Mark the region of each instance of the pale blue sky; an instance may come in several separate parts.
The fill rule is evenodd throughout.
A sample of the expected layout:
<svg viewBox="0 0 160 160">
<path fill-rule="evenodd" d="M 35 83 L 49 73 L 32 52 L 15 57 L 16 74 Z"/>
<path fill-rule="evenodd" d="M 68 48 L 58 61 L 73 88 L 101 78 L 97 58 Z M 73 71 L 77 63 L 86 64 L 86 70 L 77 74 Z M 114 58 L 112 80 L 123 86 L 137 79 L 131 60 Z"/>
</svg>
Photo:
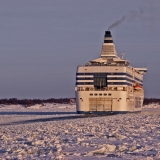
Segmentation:
<svg viewBox="0 0 160 160">
<path fill-rule="evenodd" d="M 160 65 L 160 0 L 105 0 L 13 0 L 0 0 L 0 86 L 0 98 L 49 98 L 74 97 L 75 77 L 77 65 L 84 64 L 90 60 L 99 57 L 103 40 L 105 30 L 115 22 L 124 16 L 127 18 L 119 25 L 111 29 L 112 34 L 118 55 L 125 50 L 125 58 L 129 60 L 132 66 L 137 67 L 144 67 L 146 63 L 149 72 L 144 78 L 145 96 L 159 98 L 160 92 L 160 71 L 159 73 Z"/>
</svg>

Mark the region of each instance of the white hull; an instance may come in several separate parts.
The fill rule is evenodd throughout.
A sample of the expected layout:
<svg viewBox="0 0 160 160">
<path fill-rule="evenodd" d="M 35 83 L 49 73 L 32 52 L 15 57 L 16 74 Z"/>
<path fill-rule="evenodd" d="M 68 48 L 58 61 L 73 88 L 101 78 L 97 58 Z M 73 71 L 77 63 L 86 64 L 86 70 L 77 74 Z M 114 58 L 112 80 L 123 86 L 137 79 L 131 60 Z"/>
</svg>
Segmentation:
<svg viewBox="0 0 160 160">
<path fill-rule="evenodd" d="M 77 91 L 76 94 L 76 109 L 78 113 L 85 113 L 111 112 L 123 112 L 121 113 L 130 112 L 134 112 L 141 111 L 144 97 L 143 93 L 136 93 L 132 94 L 128 93 L 130 91 Z M 94 96 L 96 93 L 97 95 L 98 96 Z M 113 96 L 107 96 L 110 95 L 110 94 Z M 94 95 L 92 96 L 91 96 L 92 94 Z M 104 96 L 105 94 L 106 96 Z M 102 96 L 99 96 L 100 95 Z"/>
</svg>

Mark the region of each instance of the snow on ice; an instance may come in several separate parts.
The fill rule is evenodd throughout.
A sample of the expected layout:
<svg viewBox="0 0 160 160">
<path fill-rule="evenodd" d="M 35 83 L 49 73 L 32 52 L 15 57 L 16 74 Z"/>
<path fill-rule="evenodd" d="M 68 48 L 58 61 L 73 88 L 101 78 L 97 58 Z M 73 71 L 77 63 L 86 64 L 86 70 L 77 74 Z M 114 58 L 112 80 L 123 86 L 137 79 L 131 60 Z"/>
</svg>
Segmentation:
<svg viewBox="0 0 160 160">
<path fill-rule="evenodd" d="M 75 105 L 63 104 L 46 104 L 43 106 L 37 105 L 26 108 L 20 105 L 0 105 L 0 159 L 46 159 L 85 160 L 96 160 L 103 159 L 101 160 L 112 159 L 160 159 L 160 109 L 159 104 L 151 104 L 144 107 L 142 113 L 132 114 L 134 113 L 126 114 L 121 114 L 109 116 L 91 117 L 81 117 L 75 113 Z"/>
</svg>

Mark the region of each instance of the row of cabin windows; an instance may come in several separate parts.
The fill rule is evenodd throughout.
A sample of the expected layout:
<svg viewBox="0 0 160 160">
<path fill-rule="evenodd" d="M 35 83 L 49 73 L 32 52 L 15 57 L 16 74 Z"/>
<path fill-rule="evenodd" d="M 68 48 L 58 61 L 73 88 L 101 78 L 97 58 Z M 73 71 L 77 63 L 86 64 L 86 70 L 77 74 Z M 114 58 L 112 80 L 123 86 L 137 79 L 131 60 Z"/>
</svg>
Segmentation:
<svg viewBox="0 0 160 160">
<path fill-rule="evenodd" d="M 100 97 L 101 95 L 102 97 L 102 93 L 97 94 L 97 93 L 92 94 L 91 92 L 90 95 L 90 96 L 94 96 L 92 95 L 97 96 L 99 95 Z M 108 96 L 111 96 L 113 94 L 109 93 Z M 108 95 L 106 94 L 105 92 L 103 95 L 106 96 Z"/>
</svg>

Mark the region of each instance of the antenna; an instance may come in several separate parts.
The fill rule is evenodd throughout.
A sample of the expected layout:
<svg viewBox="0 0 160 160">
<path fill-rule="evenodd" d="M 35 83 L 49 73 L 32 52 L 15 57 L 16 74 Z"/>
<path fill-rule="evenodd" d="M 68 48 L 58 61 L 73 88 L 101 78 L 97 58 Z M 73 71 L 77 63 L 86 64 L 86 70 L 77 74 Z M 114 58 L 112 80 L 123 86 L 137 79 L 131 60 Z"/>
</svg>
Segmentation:
<svg viewBox="0 0 160 160">
<path fill-rule="evenodd" d="M 121 59 L 124 59 L 125 53 L 125 51 L 120 54 L 121 55 Z"/>
</svg>

